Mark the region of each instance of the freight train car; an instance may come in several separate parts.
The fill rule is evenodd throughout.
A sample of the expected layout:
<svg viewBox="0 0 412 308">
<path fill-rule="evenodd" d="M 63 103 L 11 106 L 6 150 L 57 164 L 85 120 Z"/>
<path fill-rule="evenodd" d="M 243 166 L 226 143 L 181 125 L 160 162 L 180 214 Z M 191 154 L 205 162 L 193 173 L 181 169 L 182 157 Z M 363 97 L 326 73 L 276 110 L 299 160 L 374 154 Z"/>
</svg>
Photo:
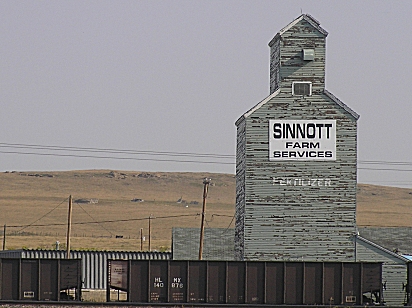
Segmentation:
<svg viewBox="0 0 412 308">
<path fill-rule="evenodd" d="M 81 259 L 18 259 L 0 259 L 0 300 L 52 301 L 69 300 L 81 300 Z"/>
<path fill-rule="evenodd" d="M 406 283 L 403 284 L 403 289 L 405 292 L 405 306 L 412 306 L 412 262 L 409 262 L 407 265 L 407 279 Z"/>
<path fill-rule="evenodd" d="M 230 304 L 271 305 L 349 305 L 382 304 L 382 263 L 309 262 L 211 261 L 177 261 L 125 260 L 108 260 L 108 278 L 107 301 L 111 301 L 110 290 L 114 289 L 126 293 L 125 301 L 136 303 L 178 303 L 218 305 Z"/>
</svg>

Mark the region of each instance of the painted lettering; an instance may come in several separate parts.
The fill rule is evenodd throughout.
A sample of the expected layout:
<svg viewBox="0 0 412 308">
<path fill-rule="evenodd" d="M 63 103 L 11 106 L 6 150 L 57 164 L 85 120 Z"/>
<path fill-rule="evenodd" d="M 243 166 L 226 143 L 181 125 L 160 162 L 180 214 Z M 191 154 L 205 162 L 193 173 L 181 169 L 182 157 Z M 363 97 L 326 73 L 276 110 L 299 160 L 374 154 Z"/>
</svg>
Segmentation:
<svg viewBox="0 0 412 308">
<path fill-rule="evenodd" d="M 328 139 L 332 138 L 330 132 L 331 132 L 332 124 L 328 123 L 285 123 L 275 122 L 273 125 L 273 139 L 313 139 L 317 138 L 320 139 L 324 138 Z"/>
<path fill-rule="evenodd" d="M 332 179 L 324 178 L 272 178 L 272 184 L 274 185 L 287 186 L 293 186 L 312 187 L 328 187 L 332 186 Z"/>
<path fill-rule="evenodd" d="M 317 160 L 336 160 L 336 120 L 319 120 L 315 119 L 311 120 L 288 120 L 274 119 L 269 121 L 269 161 L 290 160 L 306 160 L 310 161 Z"/>
</svg>

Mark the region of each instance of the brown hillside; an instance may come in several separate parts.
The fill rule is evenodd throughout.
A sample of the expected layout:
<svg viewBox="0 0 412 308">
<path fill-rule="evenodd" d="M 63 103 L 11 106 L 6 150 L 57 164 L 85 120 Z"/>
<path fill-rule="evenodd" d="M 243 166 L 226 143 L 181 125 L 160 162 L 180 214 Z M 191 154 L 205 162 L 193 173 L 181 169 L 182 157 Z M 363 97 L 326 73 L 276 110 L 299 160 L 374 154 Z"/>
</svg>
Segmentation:
<svg viewBox="0 0 412 308">
<path fill-rule="evenodd" d="M 171 240 L 171 227 L 200 227 L 200 217 L 203 189 L 202 178 L 207 177 L 212 178 L 207 204 L 206 227 L 233 228 L 233 221 L 235 197 L 235 175 L 222 174 L 142 172 L 98 170 L 83 171 L 51 172 L 8 172 L 0 174 L 0 221 L 7 225 L 6 238 L 6 249 L 15 249 L 23 247 L 51 249 L 56 241 L 60 242 L 64 248 L 69 194 L 80 203 L 73 203 L 72 249 L 140 250 L 140 228 L 147 240 L 143 243 L 143 251 L 148 249 L 148 219 L 151 214 L 152 249 L 169 249 Z M 412 211 L 412 190 L 359 184 L 357 221 L 359 226 L 408 226 Z M 98 203 L 81 203 L 92 199 Z M 145 202 L 132 202 L 133 199 L 141 199 Z"/>
<path fill-rule="evenodd" d="M 373 185 L 359 184 L 358 186 L 357 203 L 357 222 L 358 226 L 391 227 L 412 227 L 412 189 L 400 188 Z"/>
</svg>

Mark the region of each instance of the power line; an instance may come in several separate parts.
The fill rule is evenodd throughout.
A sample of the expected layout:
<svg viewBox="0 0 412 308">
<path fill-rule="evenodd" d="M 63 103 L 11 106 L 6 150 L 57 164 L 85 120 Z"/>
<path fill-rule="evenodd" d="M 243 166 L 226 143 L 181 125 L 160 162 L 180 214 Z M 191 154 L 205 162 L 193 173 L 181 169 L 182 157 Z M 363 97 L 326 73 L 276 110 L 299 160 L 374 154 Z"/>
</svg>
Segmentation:
<svg viewBox="0 0 412 308">
<path fill-rule="evenodd" d="M 171 218 L 190 217 L 195 217 L 200 215 L 200 213 L 195 213 L 197 214 L 174 215 L 170 216 L 163 216 L 159 217 L 159 216 L 148 218 L 147 217 L 143 218 L 122 219 L 116 220 L 95 221 L 83 222 L 72 223 L 72 225 L 81 225 L 92 224 L 111 223 L 120 222 L 139 221 L 151 219 L 167 219 Z M 30 226 L 33 227 L 38 227 L 59 226 L 64 226 L 67 224 L 65 223 L 43 224 L 40 224 L 34 225 L 33 223 L 29 225 L 16 225 L 6 226 L 9 228 L 17 228 L 24 227 L 26 228 Z M 36 220 L 37 221 L 41 219 Z"/>
<path fill-rule="evenodd" d="M 411 172 L 412 170 L 412 169 L 403 169 L 387 168 L 371 168 L 361 167 L 356 168 L 359 170 L 364 170 L 381 171 L 394 171 L 407 172 Z"/>
<path fill-rule="evenodd" d="M 372 164 L 389 165 L 403 165 L 412 166 L 412 162 L 405 162 L 387 161 L 367 161 L 359 160 L 358 163 L 363 164 Z"/>
<path fill-rule="evenodd" d="M 222 154 L 202 153 L 180 152 L 171 152 L 157 151 L 139 150 L 121 149 L 105 148 L 83 147 L 54 146 L 42 145 L 24 144 L 4 143 L 0 143 L 0 147 L 12 148 L 35 149 L 39 150 L 62 151 L 87 152 L 119 154 L 150 155 L 161 155 L 174 156 L 181 157 L 179 156 L 198 157 L 203 158 L 207 157 L 218 158 L 235 158 L 235 155 L 231 154 Z"/>
<path fill-rule="evenodd" d="M 84 147 L 57 146 L 51 145 L 41 145 L 17 143 L 0 143 L 0 148 L 22 149 L 59 152 L 64 151 L 69 153 L 55 153 L 39 152 L 17 151 L 10 151 L 4 150 L 0 152 L 4 154 L 33 155 L 41 156 L 64 157 L 85 158 L 104 159 L 125 160 L 148 161 L 166 162 L 189 163 L 236 165 L 235 159 L 236 155 L 230 154 L 199 153 L 189 152 L 155 151 L 106 148 Z M 358 165 L 402 166 L 412 166 L 412 162 L 389 161 L 381 160 L 376 161 L 370 160 L 358 160 Z M 384 168 L 358 167 L 358 170 L 381 171 L 395 171 L 410 172 L 412 169 L 390 168 Z M 134 155 L 131 157 L 126 156 L 114 156 L 108 155 L 103 156 L 87 154 L 75 154 L 70 152 L 96 153 L 109 154 L 115 154 Z M 133 157 L 142 155 L 175 157 L 179 157 L 183 159 L 167 159 L 140 157 Z M 186 158 L 209 158 L 218 159 L 213 161 L 207 160 L 187 160 Z M 221 159 L 229 159 L 233 161 L 217 161 Z"/>
<path fill-rule="evenodd" d="M 377 181 L 373 180 L 375 181 L 368 181 L 368 183 L 377 183 L 398 184 L 398 185 L 401 184 L 407 185 L 408 184 L 412 184 L 412 181 L 397 181 L 385 180 Z M 365 183 L 361 183 L 359 184 L 363 184 Z"/>
<path fill-rule="evenodd" d="M 144 158 L 125 157 L 113 156 L 104 156 L 88 155 L 66 154 L 44 153 L 28 152 L 6 151 L 0 151 L 0 153 L 7 154 L 33 155 L 42 156 L 65 157 L 84 158 L 108 159 L 125 160 L 148 161 L 167 162 L 190 163 L 215 164 L 230 165 L 234 165 L 236 162 L 226 162 L 212 161 L 190 160 L 184 160 L 166 159 Z M 404 171 L 408 172 L 412 171 L 412 169 L 386 168 L 376 168 L 358 167 L 358 170 L 386 171 Z M 412 163 L 390 162 L 385 163 L 391 165 L 401 165 L 412 166 Z M 378 162 L 369 162 L 369 164 L 378 164 Z"/>
<path fill-rule="evenodd" d="M 144 158 L 122 157 L 101 156 L 87 155 L 64 154 L 39 153 L 28 152 L 6 151 L 0 151 L 0 153 L 6 154 L 10 154 L 33 155 L 44 156 L 65 157 L 86 158 L 109 159 L 127 160 L 146 161 L 168 162 L 191 163 L 217 164 L 221 164 L 232 165 L 235 163 L 231 162 L 223 162 L 211 161 L 189 160 L 182 160 L 164 159 Z"/>
<path fill-rule="evenodd" d="M 234 220 L 236 215 L 236 213 L 232 216 L 228 215 L 214 214 L 212 215 L 212 219 L 214 216 L 223 217 L 232 217 L 232 218 L 228 226 L 222 233 L 223 236 L 230 228 L 230 227 Z"/>
<path fill-rule="evenodd" d="M 22 148 L 43 150 L 60 151 L 66 151 L 85 152 L 121 154 L 151 155 L 183 156 L 196 157 L 206 157 L 234 159 L 237 156 L 233 154 L 200 153 L 188 152 L 159 151 L 143 150 L 120 149 L 108 148 L 84 147 L 77 147 L 63 146 L 30 144 L 14 143 L 0 143 L 0 147 L 11 148 Z M 358 163 L 363 164 L 373 164 L 396 165 L 411 165 L 412 167 L 412 162 L 387 161 L 383 160 L 374 161 L 372 160 L 358 160 Z"/>
</svg>

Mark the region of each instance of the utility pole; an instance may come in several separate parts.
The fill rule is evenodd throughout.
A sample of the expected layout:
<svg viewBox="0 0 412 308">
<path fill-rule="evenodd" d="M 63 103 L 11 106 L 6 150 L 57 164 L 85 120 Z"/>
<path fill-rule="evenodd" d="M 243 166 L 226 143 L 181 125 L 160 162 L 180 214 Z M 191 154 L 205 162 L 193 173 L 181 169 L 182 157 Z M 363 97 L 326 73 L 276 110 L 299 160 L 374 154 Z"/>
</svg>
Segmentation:
<svg viewBox="0 0 412 308">
<path fill-rule="evenodd" d="M 69 198 L 69 202 L 68 217 L 67 235 L 67 240 L 66 244 L 67 248 L 67 254 L 66 258 L 69 259 L 70 259 L 70 244 L 71 228 L 72 210 L 72 197 L 70 194 Z"/>
<path fill-rule="evenodd" d="M 6 224 L 4 224 L 3 239 L 3 250 L 7 249 L 6 248 Z"/>
<path fill-rule="evenodd" d="M 140 231 L 140 251 L 143 251 L 143 228 L 141 228 Z"/>
<path fill-rule="evenodd" d="M 210 183 L 211 179 L 205 178 L 203 181 L 204 186 L 203 195 L 203 205 L 202 209 L 201 228 L 200 235 L 199 254 L 199 260 L 202 260 L 203 249 L 204 229 L 205 214 L 206 208 L 206 200 L 208 192 L 208 187 Z"/>
<path fill-rule="evenodd" d="M 151 224 L 152 214 L 150 214 L 148 224 L 149 233 L 148 234 L 148 243 L 149 253 L 151 250 Z"/>
</svg>

